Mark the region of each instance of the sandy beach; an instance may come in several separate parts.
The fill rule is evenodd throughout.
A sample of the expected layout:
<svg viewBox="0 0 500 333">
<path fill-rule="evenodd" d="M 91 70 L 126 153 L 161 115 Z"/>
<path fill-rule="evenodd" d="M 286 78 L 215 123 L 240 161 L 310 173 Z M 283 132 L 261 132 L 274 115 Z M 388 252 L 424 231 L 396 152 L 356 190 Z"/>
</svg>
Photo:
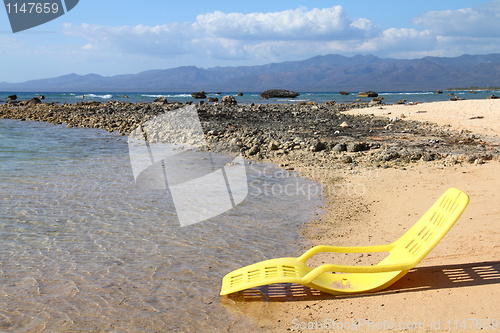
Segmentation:
<svg viewBox="0 0 500 333">
<path fill-rule="evenodd" d="M 277 286 L 272 296 L 262 288 L 230 295 L 221 299 L 226 308 L 260 324 L 262 331 L 273 332 L 294 331 L 298 332 L 321 331 L 336 325 L 336 330 L 426 332 L 472 331 L 499 328 L 500 286 L 500 230 L 498 224 L 500 210 L 498 189 L 500 185 L 500 162 L 497 156 L 484 164 L 458 162 L 450 164 L 443 161 L 424 162 L 420 161 L 390 168 L 346 167 L 342 170 L 306 166 L 295 161 L 296 170 L 323 184 L 329 202 L 323 213 L 304 227 L 303 236 L 311 243 L 303 249 L 319 244 L 351 246 L 385 244 L 398 239 L 432 204 L 449 187 L 456 187 L 471 196 L 469 205 L 457 223 L 436 247 L 418 266 L 389 288 L 380 292 L 348 297 L 338 297 L 297 286 Z M 373 114 L 384 117 L 399 117 L 404 114 L 405 119 L 436 123 L 456 131 L 467 131 L 496 142 L 500 130 L 500 101 L 456 101 L 352 110 L 348 114 Z M 378 257 L 358 254 L 345 258 L 319 257 L 307 262 L 314 266 L 327 262 L 358 264 L 369 264 L 377 261 Z M 234 331 L 244 330 L 244 324 L 233 326 Z M 299 252 L 289 256 L 299 256 Z"/>
<path fill-rule="evenodd" d="M 372 115 L 391 118 L 398 117 L 403 119 L 432 122 L 451 129 L 460 131 L 464 130 L 479 134 L 489 138 L 493 138 L 499 141 L 500 135 L 499 129 L 500 127 L 500 105 L 499 100 L 492 99 L 490 100 L 467 100 L 438 102 L 401 105 L 392 105 L 384 106 L 362 110 L 358 109 L 345 112 L 348 114 L 374 114 Z"/>
</svg>

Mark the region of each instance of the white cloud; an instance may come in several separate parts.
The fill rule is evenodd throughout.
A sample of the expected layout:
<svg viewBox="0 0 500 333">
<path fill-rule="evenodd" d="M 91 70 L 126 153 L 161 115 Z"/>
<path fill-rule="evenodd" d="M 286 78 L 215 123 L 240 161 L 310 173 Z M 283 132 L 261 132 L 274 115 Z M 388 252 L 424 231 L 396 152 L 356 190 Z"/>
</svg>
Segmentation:
<svg viewBox="0 0 500 333">
<path fill-rule="evenodd" d="M 395 27 L 383 30 L 367 18 L 350 18 L 342 6 L 308 9 L 304 7 L 277 12 L 261 13 L 226 13 L 219 11 L 198 15 L 195 22 L 172 23 L 154 26 L 139 25 L 118 27 L 84 24 L 77 26 L 68 24 L 63 27 L 66 34 L 83 38 L 80 51 L 91 57 L 101 58 L 115 56 L 152 63 L 159 60 L 164 63 L 174 59 L 184 59 L 184 64 L 194 64 L 200 66 L 255 64 L 277 61 L 296 60 L 323 54 L 334 53 L 349 55 L 370 53 L 384 57 L 409 58 L 429 55 L 444 56 L 453 56 L 465 53 L 487 53 L 500 52 L 500 0 L 496 0 L 484 5 L 466 9 L 428 12 L 413 19 L 416 26 L 424 29 L 399 28 Z"/>
<path fill-rule="evenodd" d="M 386 53 L 397 52 L 406 52 L 423 50 L 427 50 L 433 48 L 437 42 L 435 36 L 430 30 L 420 31 L 413 29 L 401 29 L 391 28 L 384 31 L 377 37 L 366 41 L 361 44 L 358 49 L 361 52 L 371 52 L 378 53 L 382 52 Z"/>
<path fill-rule="evenodd" d="M 157 26 L 127 26 L 115 27 L 84 24 L 78 26 L 67 24 L 63 27 L 66 34 L 83 38 L 87 41 L 81 46 L 84 52 L 109 52 L 113 50 L 121 54 L 137 55 L 166 58 L 182 54 L 219 60 L 245 61 L 249 63 L 289 60 L 330 53 L 387 52 L 388 47 L 397 47 L 398 39 L 405 41 L 418 38 L 420 33 L 394 29 L 384 32 L 376 25 L 366 18 L 349 18 L 342 5 L 329 8 L 308 10 L 304 6 L 297 9 L 267 13 L 225 13 L 218 11 L 197 16 L 196 22 L 173 23 Z"/>
<path fill-rule="evenodd" d="M 436 36 L 436 45 L 432 52 L 436 55 L 449 56 L 456 56 L 467 53 L 471 54 L 500 53 L 500 0 L 495 0 L 488 3 L 471 8 L 466 8 L 454 10 L 434 11 L 428 12 L 417 17 L 412 21 L 418 26 L 424 26 Z"/>
<path fill-rule="evenodd" d="M 335 6 L 330 8 L 308 10 L 303 7 L 293 10 L 288 10 L 280 12 L 243 14 L 239 13 L 224 13 L 219 11 L 198 16 L 193 26 L 197 31 L 201 31 L 213 37 L 243 40 L 305 40 L 346 39 L 358 38 L 373 34 L 378 28 L 367 19 L 353 20 L 348 18 L 342 6 Z"/>
<path fill-rule="evenodd" d="M 436 35 L 445 36 L 467 37 L 482 38 L 500 37 L 500 0 L 496 0 L 486 4 L 470 8 L 466 8 L 455 10 L 433 11 L 421 15 L 414 19 L 415 25 L 422 25 L 432 30 Z"/>
</svg>

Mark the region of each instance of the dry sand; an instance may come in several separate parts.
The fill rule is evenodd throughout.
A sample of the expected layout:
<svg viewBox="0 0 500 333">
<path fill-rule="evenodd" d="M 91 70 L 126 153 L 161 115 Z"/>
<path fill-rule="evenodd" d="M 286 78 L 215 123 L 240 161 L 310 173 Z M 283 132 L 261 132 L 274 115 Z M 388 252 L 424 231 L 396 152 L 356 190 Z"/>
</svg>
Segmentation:
<svg viewBox="0 0 500 333">
<path fill-rule="evenodd" d="M 345 112 L 347 114 L 373 114 L 376 116 L 383 116 L 392 118 L 404 116 L 407 119 L 432 122 L 442 126 L 448 126 L 456 130 L 466 130 L 496 139 L 500 139 L 500 99 L 492 99 L 490 100 L 474 100 L 450 101 L 427 103 L 423 103 L 408 105 L 396 105 L 384 106 L 376 108 L 358 109 Z"/>
<path fill-rule="evenodd" d="M 500 330 L 500 195 L 500 164 L 497 158 L 482 165 L 460 163 L 453 166 L 444 166 L 442 162 L 420 162 L 410 164 L 403 168 L 375 169 L 359 169 L 327 172 L 312 168 L 298 168 L 302 173 L 323 183 L 328 199 L 324 214 L 308 224 L 304 230 L 304 235 L 312 244 L 349 245 L 369 245 L 389 243 L 399 238 L 431 205 L 447 188 L 454 186 L 470 195 L 469 205 L 457 223 L 429 255 L 418 266 L 389 288 L 381 292 L 356 296 L 337 297 L 298 286 L 276 286 L 272 294 L 265 288 L 260 288 L 258 293 L 242 292 L 221 298 L 228 310 L 242 314 L 246 319 L 234 326 L 230 331 L 245 331 L 245 320 L 260 323 L 263 332 L 295 332 L 326 331 L 327 326 L 336 323 L 336 330 L 345 331 L 467 332 L 482 329 Z M 500 101 L 460 101 L 423 104 L 415 106 L 394 106 L 350 112 L 384 114 L 390 118 L 404 113 L 408 118 L 430 121 L 460 129 L 465 129 L 492 138 L 500 133 Z M 346 258 L 316 257 L 310 264 L 316 265 L 326 262 L 368 264 L 378 261 L 376 254 L 371 256 L 357 254 Z M 485 118 L 469 119 L 478 115 Z"/>
</svg>

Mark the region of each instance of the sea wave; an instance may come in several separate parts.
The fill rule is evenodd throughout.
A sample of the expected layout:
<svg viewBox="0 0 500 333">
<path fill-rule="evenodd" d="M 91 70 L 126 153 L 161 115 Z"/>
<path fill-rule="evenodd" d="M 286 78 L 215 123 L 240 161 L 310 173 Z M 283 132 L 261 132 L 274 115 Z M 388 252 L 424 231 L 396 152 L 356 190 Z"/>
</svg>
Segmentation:
<svg viewBox="0 0 500 333">
<path fill-rule="evenodd" d="M 309 99 L 295 99 L 283 98 L 280 98 L 276 99 L 277 101 L 282 102 L 288 102 L 292 103 L 301 102 L 306 102 L 311 100 Z"/>
<path fill-rule="evenodd" d="M 191 97 L 191 95 L 189 94 L 174 94 L 176 95 L 168 94 L 160 94 L 156 95 L 148 94 L 143 94 L 140 96 L 146 97 L 150 97 L 154 98 L 165 97 L 173 98 L 178 97 Z"/>
<path fill-rule="evenodd" d="M 86 97 L 95 98 L 108 99 L 113 97 L 113 95 L 109 94 L 102 95 L 90 94 L 85 94 Z"/>
<path fill-rule="evenodd" d="M 437 94 L 434 92 L 398 92 L 389 92 L 387 93 L 379 93 L 379 95 L 428 95 Z"/>
</svg>

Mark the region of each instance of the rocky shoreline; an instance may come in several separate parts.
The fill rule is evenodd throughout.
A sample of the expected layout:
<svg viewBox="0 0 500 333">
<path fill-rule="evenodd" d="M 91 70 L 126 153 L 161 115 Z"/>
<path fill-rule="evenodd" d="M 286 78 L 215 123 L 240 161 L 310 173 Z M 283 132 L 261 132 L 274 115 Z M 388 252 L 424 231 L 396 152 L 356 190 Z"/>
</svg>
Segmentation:
<svg viewBox="0 0 500 333">
<path fill-rule="evenodd" d="M 208 142 L 229 142 L 238 145 L 245 157 L 279 163 L 289 168 L 298 165 L 330 166 L 334 164 L 344 164 L 379 167 L 403 166 L 408 163 L 421 160 L 427 161 L 442 160 L 446 163 L 474 163 L 481 164 L 500 155 L 498 145 L 487 142 L 475 134 L 465 131 L 458 132 L 430 123 L 405 120 L 404 114 L 391 118 L 376 117 L 371 115 L 346 115 L 341 112 L 355 108 L 369 107 L 368 103 L 334 104 L 323 104 L 309 103 L 305 105 L 287 104 L 229 105 L 198 103 L 198 112 Z M 137 104 L 115 101 L 105 103 L 87 102 L 64 105 L 38 103 L 22 106 L 0 105 L 0 118 L 41 121 L 57 124 L 65 124 L 69 127 L 80 127 L 99 128 L 126 136 L 141 124 L 156 116 L 183 106 L 179 103 L 158 102 Z"/>
</svg>

